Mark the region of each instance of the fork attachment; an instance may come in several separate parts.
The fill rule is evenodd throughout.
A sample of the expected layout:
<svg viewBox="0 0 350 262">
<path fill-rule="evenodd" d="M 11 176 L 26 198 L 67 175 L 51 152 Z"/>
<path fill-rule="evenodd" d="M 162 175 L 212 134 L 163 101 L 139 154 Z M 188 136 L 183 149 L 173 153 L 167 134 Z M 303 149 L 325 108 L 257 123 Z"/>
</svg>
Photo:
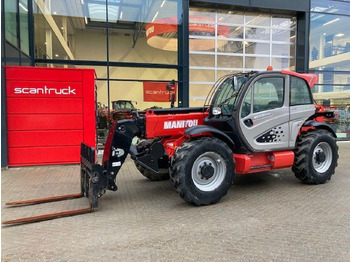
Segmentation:
<svg viewBox="0 0 350 262">
<path fill-rule="evenodd" d="M 89 213 L 98 207 L 100 197 L 108 190 L 116 191 L 117 187 L 115 183 L 116 176 L 125 160 L 130 148 L 133 136 L 140 135 L 141 131 L 134 120 L 123 120 L 125 121 L 115 122 L 110 129 L 106 142 L 102 163 L 102 165 L 96 163 L 96 154 L 95 149 L 83 143 L 81 145 L 81 155 L 80 176 L 81 192 L 76 194 L 72 194 L 20 201 L 6 203 L 6 206 L 11 207 L 32 205 L 78 198 L 86 196 L 89 200 L 89 207 L 84 209 L 74 210 L 48 214 L 12 220 L 2 222 L 3 225 L 16 225 L 49 220 L 63 217 L 72 216 Z"/>
</svg>

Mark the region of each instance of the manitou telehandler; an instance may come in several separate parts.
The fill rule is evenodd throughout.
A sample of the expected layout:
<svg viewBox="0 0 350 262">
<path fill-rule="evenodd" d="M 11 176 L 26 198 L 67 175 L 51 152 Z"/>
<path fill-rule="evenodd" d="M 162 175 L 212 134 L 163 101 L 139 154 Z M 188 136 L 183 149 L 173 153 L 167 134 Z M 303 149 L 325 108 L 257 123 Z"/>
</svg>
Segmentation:
<svg viewBox="0 0 350 262">
<path fill-rule="evenodd" d="M 204 106 L 199 108 L 150 109 L 143 112 L 135 112 L 132 119 L 115 122 L 110 128 L 101 165 L 96 163 L 94 148 L 81 144 L 81 193 L 70 195 L 8 203 L 8 205 L 26 205 L 86 196 L 90 202 L 90 208 L 2 222 L 5 224 L 16 224 L 32 222 L 89 212 L 98 207 L 98 199 L 108 190 L 117 191 L 116 177 L 129 153 L 139 171 L 146 177 L 152 180 L 168 179 L 183 199 L 195 205 L 209 205 L 217 202 L 227 193 L 233 182 L 234 175 L 259 172 L 275 169 L 291 167 L 297 178 L 306 184 L 322 184 L 331 179 L 337 165 L 338 153 L 335 133 L 328 125 L 322 122 L 324 118 L 332 118 L 334 113 L 324 111 L 322 107 L 315 105 L 310 90 L 317 80 L 317 76 L 313 74 L 302 74 L 284 70 L 280 71 L 255 72 L 226 75 L 217 81 L 210 92 Z M 139 143 L 132 145 L 133 137 L 139 137 Z"/>
</svg>

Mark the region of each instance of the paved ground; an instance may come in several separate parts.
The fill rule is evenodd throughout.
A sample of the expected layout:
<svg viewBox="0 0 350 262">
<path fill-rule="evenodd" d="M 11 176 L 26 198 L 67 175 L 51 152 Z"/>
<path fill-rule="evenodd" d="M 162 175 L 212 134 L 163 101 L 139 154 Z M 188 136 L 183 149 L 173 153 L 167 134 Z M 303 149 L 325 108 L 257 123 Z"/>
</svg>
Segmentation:
<svg viewBox="0 0 350 262">
<path fill-rule="evenodd" d="M 216 205 L 204 207 L 193 207 L 184 202 L 172 188 L 169 182 L 151 182 L 139 175 L 130 159 L 123 167 L 117 181 L 119 188 L 118 192 L 108 192 L 101 200 L 101 206 L 98 211 L 90 214 L 26 225 L 2 228 L 2 261 L 183 261 L 350 261 L 350 143 L 340 143 L 339 166 L 332 180 L 325 185 L 313 186 L 304 185 L 297 180 L 289 169 L 246 176 L 236 176 L 235 184 L 224 199 Z M 79 166 L 62 166 L 14 168 L 2 172 L 2 220 L 87 207 L 87 199 L 79 199 L 19 208 L 4 208 L 4 203 L 8 201 L 79 192 Z"/>
</svg>

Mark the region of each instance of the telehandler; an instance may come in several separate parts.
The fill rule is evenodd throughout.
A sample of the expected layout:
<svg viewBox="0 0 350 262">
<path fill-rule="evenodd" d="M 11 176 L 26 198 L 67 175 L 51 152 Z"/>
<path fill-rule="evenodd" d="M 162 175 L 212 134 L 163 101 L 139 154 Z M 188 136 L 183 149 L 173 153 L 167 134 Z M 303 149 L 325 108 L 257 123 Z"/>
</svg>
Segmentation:
<svg viewBox="0 0 350 262">
<path fill-rule="evenodd" d="M 134 112 L 133 118 L 114 122 L 109 131 L 101 164 L 96 163 L 95 149 L 81 144 L 81 193 L 77 194 L 7 203 L 10 206 L 42 203 L 86 196 L 90 203 L 90 208 L 2 222 L 5 224 L 20 224 L 91 212 L 98 207 L 98 199 L 108 190 L 117 191 L 116 177 L 129 153 L 139 171 L 146 177 L 152 180 L 169 179 L 175 189 L 184 200 L 196 205 L 209 205 L 217 202 L 226 195 L 233 182 L 234 175 L 259 172 L 291 167 L 297 178 L 306 184 L 322 184 L 331 179 L 337 165 L 338 151 L 335 134 L 331 127 L 322 122 L 324 118 L 332 118 L 334 114 L 315 104 L 310 90 L 317 81 L 317 76 L 313 74 L 304 74 L 283 70 L 279 71 L 251 72 L 226 75 L 217 81 L 210 92 L 203 107 L 190 108 L 151 109 L 141 112 Z M 139 142 L 135 145 L 131 144 L 134 137 L 139 137 Z"/>
</svg>

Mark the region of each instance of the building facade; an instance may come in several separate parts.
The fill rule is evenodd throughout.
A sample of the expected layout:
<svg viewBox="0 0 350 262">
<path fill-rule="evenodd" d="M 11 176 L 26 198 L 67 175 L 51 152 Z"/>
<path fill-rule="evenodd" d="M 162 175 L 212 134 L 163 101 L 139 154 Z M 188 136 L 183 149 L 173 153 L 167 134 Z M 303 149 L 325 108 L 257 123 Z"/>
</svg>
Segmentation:
<svg viewBox="0 0 350 262">
<path fill-rule="evenodd" d="M 78 68 L 94 68 L 96 72 L 97 103 L 99 112 L 106 111 L 108 120 L 118 101 L 129 100 L 138 110 L 153 107 L 169 107 L 169 101 L 164 100 L 160 101 L 145 99 L 144 93 L 148 86 L 175 80 L 178 87 L 176 105 L 180 107 L 193 106 L 202 106 L 213 83 L 223 75 L 234 72 L 247 71 L 263 71 L 271 64 L 275 70 L 287 69 L 303 72 L 312 72 L 318 74 L 319 82 L 313 90 L 315 101 L 336 111 L 336 118 L 330 123 L 340 138 L 350 137 L 350 30 L 346 24 L 350 19 L 350 1 L 314 0 L 279 1 L 275 0 L 206 0 L 200 1 L 182 0 L 7 0 L 2 0 L 2 80 L 4 81 L 4 66 L 9 65 Z M 2 167 L 7 165 L 6 95 L 4 82 L 2 82 Z M 102 141 L 104 130 L 109 126 L 100 124 L 100 137 Z"/>
</svg>

